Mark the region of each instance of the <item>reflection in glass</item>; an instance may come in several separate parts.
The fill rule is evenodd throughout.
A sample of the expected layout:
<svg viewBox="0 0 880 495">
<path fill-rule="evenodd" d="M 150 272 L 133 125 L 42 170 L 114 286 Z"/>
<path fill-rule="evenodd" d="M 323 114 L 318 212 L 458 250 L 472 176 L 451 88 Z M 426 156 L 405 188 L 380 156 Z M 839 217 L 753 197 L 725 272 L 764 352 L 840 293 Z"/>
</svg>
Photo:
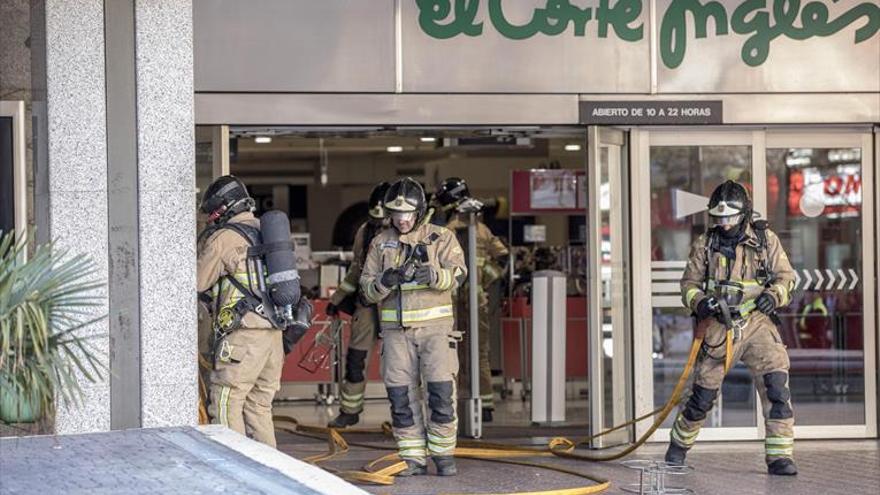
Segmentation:
<svg viewBox="0 0 880 495">
<path fill-rule="evenodd" d="M 768 217 L 772 229 L 777 232 L 800 278 L 790 306 L 781 314 L 783 323 L 780 333 L 788 349 L 791 362 L 790 381 L 797 425 L 865 424 L 863 306 L 861 277 L 862 237 L 861 148 L 778 148 L 767 150 Z"/>
</svg>

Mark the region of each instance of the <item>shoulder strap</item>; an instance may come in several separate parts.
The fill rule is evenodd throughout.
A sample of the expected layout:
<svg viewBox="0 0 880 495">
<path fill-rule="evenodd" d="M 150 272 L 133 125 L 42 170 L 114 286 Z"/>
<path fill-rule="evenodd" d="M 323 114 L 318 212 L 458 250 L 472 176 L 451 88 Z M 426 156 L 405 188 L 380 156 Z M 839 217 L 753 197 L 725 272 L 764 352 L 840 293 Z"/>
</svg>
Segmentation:
<svg viewBox="0 0 880 495">
<path fill-rule="evenodd" d="M 241 223 L 226 223 L 218 229 L 231 229 L 240 235 L 253 247 L 262 244 L 262 240 L 260 230 L 253 226 Z"/>
<path fill-rule="evenodd" d="M 261 233 L 256 227 L 241 223 L 234 223 L 228 222 L 219 227 L 217 230 L 224 229 L 229 229 L 237 233 L 245 239 L 251 247 L 249 251 L 261 245 Z M 257 308 L 263 303 L 251 290 L 231 275 L 226 275 L 226 279 L 238 290 L 252 307 Z M 249 267 L 248 270 L 248 280 L 251 281 L 251 275 Z"/>
<path fill-rule="evenodd" d="M 767 246 L 767 240 L 766 231 L 769 224 L 767 220 L 755 220 L 752 225 L 759 242 L 759 247 L 763 250 L 765 250 Z"/>
<path fill-rule="evenodd" d="M 713 228 L 707 234 L 704 250 L 705 250 L 704 261 L 704 290 L 708 288 L 710 277 L 710 263 L 715 241 L 716 241 L 716 234 Z"/>
<path fill-rule="evenodd" d="M 252 292 L 240 282 L 233 277 L 226 274 L 226 279 L 240 292 L 251 307 L 250 309 L 259 313 L 258 309 L 262 302 L 256 295 Z"/>
<path fill-rule="evenodd" d="M 764 279 L 763 282 L 772 278 L 772 275 L 767 262 L 767 250 L 768 246 L 767 237 L 767 230 L 770 223 L 766 220 L 755 220 L 752 225 L 758 240 L 759 247 L 758 252 L 758 271 L 757 275 L 758 279 Z"/>
</svg>

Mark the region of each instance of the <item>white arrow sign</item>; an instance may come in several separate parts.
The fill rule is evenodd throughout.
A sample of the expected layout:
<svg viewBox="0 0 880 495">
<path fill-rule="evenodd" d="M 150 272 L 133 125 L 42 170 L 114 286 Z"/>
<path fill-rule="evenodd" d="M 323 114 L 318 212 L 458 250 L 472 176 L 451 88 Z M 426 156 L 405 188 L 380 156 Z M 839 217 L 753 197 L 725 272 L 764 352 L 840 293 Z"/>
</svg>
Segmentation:
<svg viewBox="0 0 880 495">
<path fill-rule="evenodd" d="M 705 196 L 699 195 L 675 188 L 672 193 L 673 195 L 674 215 L 677 219 L 681 219 L 690 215 L 704 211 L 708 209 L 709 198 Z"/>
<path fill-rule="evenodd" d="M 848 289 L 851 290 L 856 286 L 859 280 L 858 274 L 852 269 L 848 269 L 849 272 L 852 278 L 852 281 Z"/>
<path fill-rule="evenodd" d="M 810 271 L 811 270 L 805 269 L 802 271 L 804 272 L 805 280 L 803 287 L 803 290 L 809 290 L 812 282 L 812 277 Z"/>
<path fill-rule="evenodd" d="M 794 271 L 794 289 L 807 290 L 853 290 L 858 284 L 860 280 L 856 271 L 851 269 L 802 269 Z"/>
</svg>

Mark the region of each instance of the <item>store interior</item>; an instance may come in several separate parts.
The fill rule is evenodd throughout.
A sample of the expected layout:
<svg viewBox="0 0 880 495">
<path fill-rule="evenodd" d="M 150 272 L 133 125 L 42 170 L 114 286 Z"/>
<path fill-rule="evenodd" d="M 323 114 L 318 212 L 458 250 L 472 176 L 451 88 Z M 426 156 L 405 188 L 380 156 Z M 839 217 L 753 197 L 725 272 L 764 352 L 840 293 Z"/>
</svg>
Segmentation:
<svg viewBox="0 0 880 495">
<path fill-rule="evenodd" d="M 389 128 L 248 127 L 229 127 L 229 172 L 243 179 L 257 202 L 257 214 L 276 208 L 289 214 L 304 288 L 316 302 L 315 325 L 287 359 L 282 376 L 282 389 L 276 398 L 276 413 L 293 415 L 310 424 L 324 424 L 336 414 L 338 399 L 334 381 L 341 355 L 331 348 L 320 368 L 303 366 L 306 353 L 331 332 L 330 320 L 323 312 L 327 297 L 337 288 L 350 261 L 354 232 L 367 218 L 367 200 L 374 185 L 409 175 L 423 185 L 429 197 L 445 177 L 463 177 L 473 196 L 485 204 L 481 219 L 510 250 L 503 279 L 489 288 L 491 362 L 495 408 L 494 421 L 483 425 L 484 431 L 507 435 L 533 423 L 530 413 L 530 318 L 531 274 L 538 270 L 555 270 L 566 274 L 566 286 L 565 415 L 547 426 L 579 429 L 588 423 L 586 347 L 587 343 L 586 156 L 586 134 L 584 128 L 570 127 Z M 379 371 L 377 351 L 368 364 L 367 401 L 361 424 L 375 427 L 390 417 Z M 210 180 L 213 148 L 211 129 L 197 128 L 198 187 L 202 190 Z"/>
</svg>

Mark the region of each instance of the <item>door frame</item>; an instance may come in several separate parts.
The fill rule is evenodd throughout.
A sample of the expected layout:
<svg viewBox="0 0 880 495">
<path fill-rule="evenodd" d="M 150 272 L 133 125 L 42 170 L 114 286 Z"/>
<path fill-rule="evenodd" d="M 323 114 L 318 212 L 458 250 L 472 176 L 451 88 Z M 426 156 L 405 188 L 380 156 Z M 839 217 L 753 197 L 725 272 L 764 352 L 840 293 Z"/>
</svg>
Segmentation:
<svg viewBox="0 0 880 495">
<path fill-rule="evenodd" d="M 26 238 L 28 234 L 27 215 L 28 217 L 27 204 L 26 153 L 25 118 L 26 114 L 24 101 L 18 100 L 14 101 L 0 101 L 0 117 L 11 118 L 12 122 L 13 191 L 15 208 L 14 219 L 14 227 L 18 238 Z"/>
<path fill-rule="evenodd" d="M 861 149 L 862 205 L 861 211 L 862 245 L 862 262 L 861 279 L 863 294 L 863 347 L 865 424 L 858 425 L 795 425 L 795 435 L 800 438 L 861 438 L 877 436 L 877 357 L 874 351 L 877 338 L 877 307 L 875 303 L 876 279 L 874 275 L 875 264 L 874 250 L 876 242 L 872 242 L 876 237 L 874 210 L 876 192 L 872 186 L 875 167 L 872 138 L 869 130 L 847 132 L 835 131 L 822 132 L 815 129 L 768 131 L 765 139 L 766 148 L 790 147 L 795 148 L 840 148 L 857 147 Z M 766 174 L 762 184 L 764 191 L 763 202 L 759 205 L 766 211 Z"/>
<path fill-rule="evenodd" d="M 588 159 L 587 164 L 587 210 L 589 283 L 587 293 L 588 322 L 589 404 L 589 433 L 591 437 L 607 428 L 605 392 L 606 377 L 605 348 L 606 332 L 602 314 L 607 308 L 611 313 L 611 415 L 611 424 L 618 425 L 630 419 L 633 406 L 631 353 L 626 352 L 631 346 L 631 328 L 628 304 L 631 300 L 631 283 L 627 268 L 630 260 L 628 244 L 630 233 L 626 211 L 630 203 L 627 177 L 630 154 L 627 149 L 627 131 L 613 127 L 587 126 Z M 603 301 L 603 288 L 606 284 L 603 276 L 601 191 L 603 180 L 607 180 L 609 192 L 610 263 L 611 267 L 610 280 L 606 282 L 611 298 L 610 306 Z M 627 429 L 611 435 L 591 439 L 591 447 L 600 448 L 619 443 L 631 441 L 631 432 Z M 607 150 L 605 166 L 607 177 L 602 176 L 602 150 Z"/>
<path fill-rule="evenodd" d="M 877 311 L 880 301 L 876 301 L 875 250 L 880 251 L 880 246 L 871 245 L 876 236 L 874 211 L 876 188 L 874 178 L 875 162 L 873 137 L 870 128 L 861 127 L 843 128 L 768 128 L 754 129 L 738 127 L 676 128 L 648 128 L 631 129 L 631 207 L 632 215 L 633 373 L 636 417 L 655 409 L 653 384 L 651 274 L 650 245 L 650 208 L 639 208 L 639 202 L 650 196 L 650 146 L 655 145 L 751 145 L 753 197 L 756 211 L 765 212 L 767 203 L 766 172 L 766 150 L 769 145 L 799 147 L 860 147 L 862 151 L 862 200 L 863 258 L 862 262 L 865 387 L 865 423 L 860 425 L 814 425 L 794 426 L 797 438 L 876 438 L 878 428 L 877 405 Z M 756 426 L 706 428 L 701 433 L 701 440 L 755 440 L 764 438 L 764 427 L 760 400 L 756 400 Z M 650 441 L 664 442 L 668 440 L 669 428 L 661 428 L 651 436 Z M 635 427 L 637 436 L 648 430 L 649 422 L 643 422 Z M 880 134 L 876 138 L 880 149 Z"/>
</svg>

